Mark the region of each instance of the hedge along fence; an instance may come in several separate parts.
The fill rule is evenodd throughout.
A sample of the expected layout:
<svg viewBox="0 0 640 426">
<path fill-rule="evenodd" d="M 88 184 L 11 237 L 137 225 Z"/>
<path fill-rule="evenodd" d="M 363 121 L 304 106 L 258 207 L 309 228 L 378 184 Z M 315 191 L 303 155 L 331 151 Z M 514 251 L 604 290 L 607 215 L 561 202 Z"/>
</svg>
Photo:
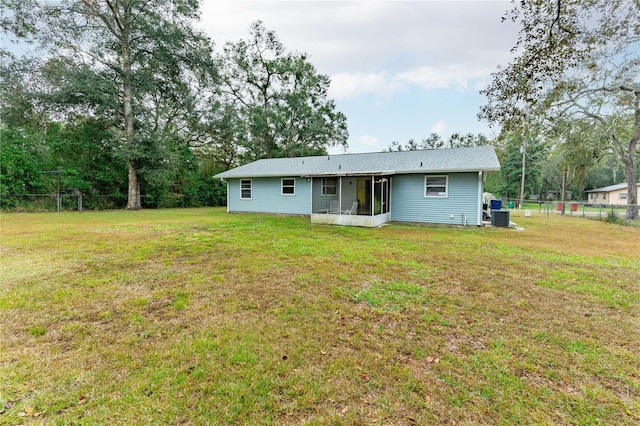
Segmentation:
<svg viewBox="0 0 640 426">
<path fill-rule="evenodd" d="M 127 204 L 127 196 L 122 194 L 85 194 L 79 192 L 56 194 L 0 194 L 0 209 L 5 211 L 28 212 L 45 212 L 68 211 L 99 210 L 124 209 Z M 208 200 L 203 200 L 197 195 L 191 196 L 180 194 L 171 193 L 161 196 L 142 195 L 142 203 L 144 208 L 169 208 L 192 207 L 201 207 L 215 205 Z"/>
</svg>

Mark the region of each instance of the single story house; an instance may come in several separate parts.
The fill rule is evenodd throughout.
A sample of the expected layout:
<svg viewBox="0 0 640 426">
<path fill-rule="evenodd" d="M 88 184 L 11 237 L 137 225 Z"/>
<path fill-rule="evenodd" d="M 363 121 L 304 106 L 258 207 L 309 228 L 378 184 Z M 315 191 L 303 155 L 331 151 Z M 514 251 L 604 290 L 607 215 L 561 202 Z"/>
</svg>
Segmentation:
<svg viewBox="0 0 640 426">
<path fill-rule="evenodd" d="M 309 215 L 313 223 L 375 227 L 390 221 L 399 222 L 416 222 L 440 224 L 482 225 L 483 202 L 482 197 L 486 173 L 500 170 L 500 165 L 493 146 L 461 148 L 316 156 L 291 158 L 263 159 L 214 175 L 227 183 L 227 211 Z"/>
<path fill-rule="evenodd" d="M 621 183 L 587 191 L 589 203 L 597 204 L 618 205 L 626 206 L 628 197 L 628 187 L 627 183 Z M 639 191 L 640 189 L 640 183 L 637 184 Z"/>
</svg>

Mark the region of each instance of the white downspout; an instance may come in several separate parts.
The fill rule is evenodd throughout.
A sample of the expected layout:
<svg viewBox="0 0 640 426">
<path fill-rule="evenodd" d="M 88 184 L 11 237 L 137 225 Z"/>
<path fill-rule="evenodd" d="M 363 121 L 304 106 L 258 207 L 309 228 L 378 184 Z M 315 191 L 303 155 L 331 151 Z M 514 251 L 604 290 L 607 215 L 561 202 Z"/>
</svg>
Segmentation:
<svg viewBox="0 0 640 426">
<path fill-rule="evenodd" d="M 310 215 L 310 218 L 313 213 L 313 196 L 314 198 L 313 189 L 313 177 L 310 177 Z"/>
<path fill-rule="evenodd" d="M 482 193 L 483 187 L 483 172 L 479 170 L 478 175 L 478 208 L 477 221 L 477 225 L 480 226 L 482 225 L 483 211 L 482 207 L 483 207 Z"/>
<path fill-rule="evenodd" d="M 226 193 L 227 192 L 226 196 L 227 200 L 226 207 L 226 212 L 229 213 L 229 199 L 230 201 L 229 194 L 229 184 L 224 178 L 220 178 L 222 182 L 226 183 L 227 189 Z"/>
</svg>

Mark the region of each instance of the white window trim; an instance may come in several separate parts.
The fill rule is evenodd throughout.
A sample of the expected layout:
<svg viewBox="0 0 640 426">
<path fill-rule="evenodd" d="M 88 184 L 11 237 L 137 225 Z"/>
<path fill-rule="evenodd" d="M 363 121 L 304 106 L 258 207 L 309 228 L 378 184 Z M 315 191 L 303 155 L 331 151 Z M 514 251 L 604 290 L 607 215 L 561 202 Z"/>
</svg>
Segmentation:
<svg viewBox="0 0 640 426">
<path fill-rule="evenodd" d="M 296 188 L 296 179 L 294 178 L 282 178 L 281 181 L 281 195 L 284 196 L 295 196 Z M 287 180 L 292 180 L 293 182 L 293 186 L 292 184 L 293 189 L 293 193 L 284 193 L 284 186 L 285 188 L 284 181 Z M 291 185 L 287 185 L 287 187 L 291 187 Z"/>
<path fill-rule="evenodd" d="M 425 175 L 424 180 L 424 197 L 427 198 L 448 198 L 448 175 Z M 445 194 L 443 195 L 427 195 L 427 179 L 430 178 L 441 178 L 444 177 L 445 179 Z"/>
<path fill-rule="evenodd" d="M 321 183 L 321 195 L 324 196 L 336 197 L 338 194 L 338 187 L 339 185 L 338 178 L 322 178 Z M 328 179 L 335 179 L 336 183 L 335 186 L 334 185 L 330 185 L 330 186 L 325 185 L 325 180 L 327 180 Z M 329 188 L 328 187 L 335 187 L 335 193 L 336 194 L 328 194 L 325 192 L 325 188 Z"/>
<path fill-rule="evenodd" d="M 253 190 L 252 179 L 240 179 L 239 185 L 240 187 L 240 199 L 243 200 L 252 200 Z M 242 183 L 248 181 L 250 185 L 250 188 L 249 188 L 251 195 L 249 198 L 243 197 L 243 190 Z"/>
</svg>

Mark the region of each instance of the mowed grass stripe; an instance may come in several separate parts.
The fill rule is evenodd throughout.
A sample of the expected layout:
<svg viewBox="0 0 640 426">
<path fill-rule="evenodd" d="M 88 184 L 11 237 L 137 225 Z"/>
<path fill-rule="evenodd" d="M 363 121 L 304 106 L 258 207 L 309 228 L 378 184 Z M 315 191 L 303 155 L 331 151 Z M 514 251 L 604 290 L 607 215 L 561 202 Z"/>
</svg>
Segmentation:
<svg viewBox="0 0 640 426">
<path fill-rule="evenodd" d="M 159 423 L 224 424 L 635 424 L 640 423 L 640 339 L 639 334 L 640 230 L 585 220 L 556 217 L 511 215 L 525 230 L 423 227 L 396 224 L 374 229 L 310 225 L 308 218 L 259 215 L 228 215 L 221 209 L 126 211 L 49 214 L 1 214 L 0 337 L 0 424 L 19 424 L 33 420 L 51 424 L 155 424 Z"/>
</svg>

